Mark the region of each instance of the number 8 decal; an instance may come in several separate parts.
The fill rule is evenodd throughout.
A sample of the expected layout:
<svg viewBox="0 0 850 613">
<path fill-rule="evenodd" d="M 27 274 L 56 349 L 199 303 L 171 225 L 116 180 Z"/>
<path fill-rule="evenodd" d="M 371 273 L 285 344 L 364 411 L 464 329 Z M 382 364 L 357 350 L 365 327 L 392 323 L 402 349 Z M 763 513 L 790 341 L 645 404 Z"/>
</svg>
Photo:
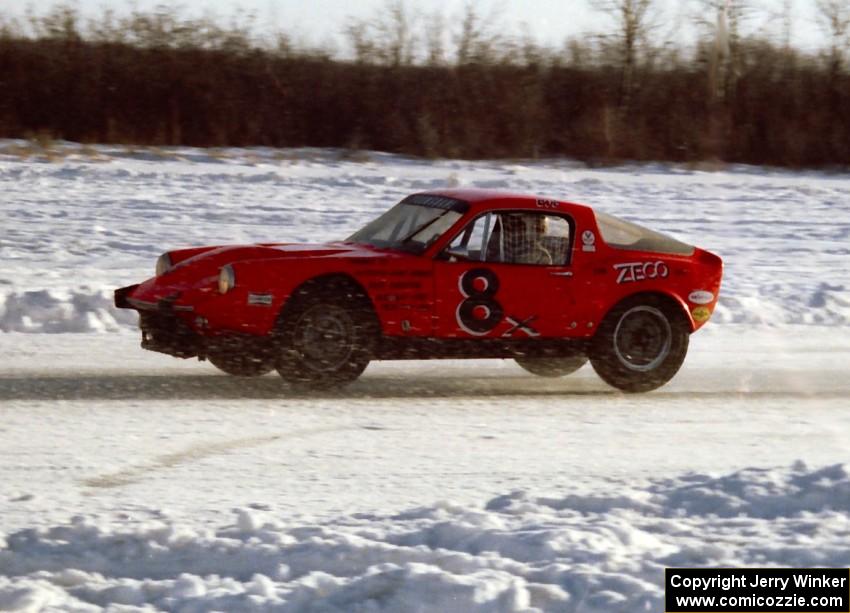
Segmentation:
<svg viewBox="0 0 850 613">
<path fill-rule="evenodd" d="M 493 330 L 501 321 L 504 314 L 502 306 L 494 297 L 499 288 L 499 280 L 495 273 L 491 270 L 483 268 L 475 268 L 467 271 L 459 277 L 459 290 L 465 299 L 457 306 L 456 319 L 461 329 L 473 335 L 482 336 Z"/>
</svg>

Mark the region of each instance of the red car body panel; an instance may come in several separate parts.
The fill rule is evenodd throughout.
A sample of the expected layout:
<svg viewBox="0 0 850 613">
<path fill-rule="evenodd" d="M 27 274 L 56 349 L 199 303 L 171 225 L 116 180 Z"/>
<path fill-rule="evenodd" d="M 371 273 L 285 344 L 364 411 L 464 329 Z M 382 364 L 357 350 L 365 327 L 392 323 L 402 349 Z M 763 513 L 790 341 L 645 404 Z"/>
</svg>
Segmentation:
<svg viewBox="0 0 850 613">
<path fill-rule="evenodd" d="M 203 339 L 236 334 L 266 337 L 272 333 L 279 315 L 292 293 L 306 281 L 327 275 L 345 275 L 358 283 L 372 302 L 384 337 L 402 339 L 589 339 L 603 318 L 617 303 L 637 293 L 657 293 L 668 297 L 680 305 L 694 332 L 706 323 L 716 305 L 723 273 L 720 257 L 695 247 L 690 255 L 611 247 L 603 240 L 595 213 L 589 206 L 523 195 L 481 190 L 438 190 L 427 194 L 467 202 L 467 211 L 421 254 L 343 242 L 314 245 L 282 244 L 207 247 L 170 251 L 170 271 L 117 292 L 116 304 L 141 311 L 167 310 Z M 487 211 L 537 211 L 564 218 L 571 228 L 568 264 L 558 266 L 475 261 L 442 257 L 448 245 L 471 221 Z M 232 289 L 222 294 L 217 286 L 221 268 L 230 265 L 237 281 Z M 493 275 L 499 287 L 495 294 L 486 298 L 490 305 L 464 303 L 486 294 Z M 492 319 L 491 325 L 464 326 L 465 317 Z"/>
</svg>

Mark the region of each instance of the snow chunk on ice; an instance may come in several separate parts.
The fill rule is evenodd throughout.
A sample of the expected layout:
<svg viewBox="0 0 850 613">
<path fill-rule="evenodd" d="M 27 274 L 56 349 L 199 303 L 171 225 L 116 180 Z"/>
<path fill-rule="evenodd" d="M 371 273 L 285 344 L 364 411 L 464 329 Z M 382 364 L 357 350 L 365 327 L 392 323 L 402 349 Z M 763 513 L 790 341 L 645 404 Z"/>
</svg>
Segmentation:
<svg viewBox="0 0 850 613">
<path fill-rule="evenodd" d="M 689 516 L 702 515 L 714 515 L 724 517 L 746 516 L 769 519 L 830 510 L 850 514 L 850 476 L 846 465 L 837 465 L 810 472 L 797 464 L 789 471 L 779 471 L 750 468 L 734 474 L 714 479 L 708 478 L 673 489 L 659 492 L 657 504 L 673 513 L 684 513 Z"/>
</svg>

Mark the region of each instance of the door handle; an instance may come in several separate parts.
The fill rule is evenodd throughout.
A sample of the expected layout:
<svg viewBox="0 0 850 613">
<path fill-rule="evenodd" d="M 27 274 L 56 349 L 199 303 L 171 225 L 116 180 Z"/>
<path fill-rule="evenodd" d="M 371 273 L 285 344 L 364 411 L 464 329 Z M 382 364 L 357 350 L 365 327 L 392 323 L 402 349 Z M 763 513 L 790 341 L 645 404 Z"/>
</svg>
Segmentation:
<svg viewBox="0 0 850 613">
<path fill-rule="evenodd" d="M 565 272 L 555 272 L 549 273 L 553 276 L 566 277 L 571 277 L 573 276 L 573 272 L 567 271 L 563 271 Z"/>
</svg>

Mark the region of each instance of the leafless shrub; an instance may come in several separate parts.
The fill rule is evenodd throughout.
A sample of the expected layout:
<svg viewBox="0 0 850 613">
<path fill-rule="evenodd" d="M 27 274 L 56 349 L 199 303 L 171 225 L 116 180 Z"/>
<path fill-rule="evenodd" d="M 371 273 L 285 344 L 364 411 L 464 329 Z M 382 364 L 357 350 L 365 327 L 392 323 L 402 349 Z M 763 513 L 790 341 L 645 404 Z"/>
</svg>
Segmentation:
<svg viewBox="0 0 850 613">
<path fill-rule="evenodd" d="M 455 45 L 455 61 L 459 65 L 494 63 L 497 57 L 499 48 L 505 40 L 495 25 L 499 17 L 498 11 L 493 10 L 488 15 L 483 15 L 478 12 L 472 2 L 468 1 L 464 6 L 463 12 L 459 20 L 459 24 L 452 37 Z"/>
<path fill-rule="evenodd" d="M 418 38 L 415 33 L 419 17 L 409 9 L 403 0 L 388 0 L 382 10 L 369 19 L 355 19 L 347 27 L 345 32 L 354 51 L 355 56 L 359 62 L 369 62 L 392 66 L 404 66 L 412 64 L 417 54 Z"/>
<path fill-rule="evenodd" d="M 827 36 L 829 41 L 828 50 L 828 61 L 831 73 L 836 74 L 843 71 L 847 49 L 850 45 L 850 4 L 845 0 L 816 0 L 818 22 L 822 30 Z"/>
</svg>

